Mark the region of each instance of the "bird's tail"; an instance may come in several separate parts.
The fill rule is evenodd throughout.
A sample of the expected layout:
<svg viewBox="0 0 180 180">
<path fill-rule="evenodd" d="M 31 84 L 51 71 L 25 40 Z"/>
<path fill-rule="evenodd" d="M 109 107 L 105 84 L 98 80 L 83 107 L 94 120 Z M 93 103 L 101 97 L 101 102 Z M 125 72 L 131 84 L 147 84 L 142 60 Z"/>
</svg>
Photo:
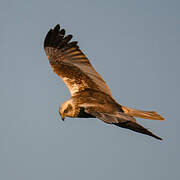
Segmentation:
<svg viewBox="0 0 180 180">
<path fill-rule="evenodd" d="M 147 111 L 139 110 L 131 108 L 124 106 L 122 106 L 122 108 L 125 114 L 139 118 L 149 119 L 154 120 L 164 120 L 164 118 L 156 112 L 154 111 Z"/>
</svg>

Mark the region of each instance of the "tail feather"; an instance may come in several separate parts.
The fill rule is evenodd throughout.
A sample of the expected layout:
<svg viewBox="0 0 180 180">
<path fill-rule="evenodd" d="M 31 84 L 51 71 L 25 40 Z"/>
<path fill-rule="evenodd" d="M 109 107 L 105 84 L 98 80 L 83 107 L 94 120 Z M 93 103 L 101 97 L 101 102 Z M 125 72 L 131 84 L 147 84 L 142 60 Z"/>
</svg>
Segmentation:
<svg viewBox="0 0 180 180">
<path fill-rule="evenodd" d="M 162 138 L 158 136 L 157 136 L 147 129 L 142 126 L 136 122 L 136 119 L 132 116 L 129 115 L 122 112 L 109 113 L 103 112 L 99 112 L 95 109 L 90 108 L 86 108 L 85 111 L 87 113 L 94 117 L 95 117 L 109 124 L 113 124 L 120 127 L 124 128 L 129 129 L 136 132 L 151 136 L 157 139 L 162 140 Z"/>
<path fill-rule="evenodd" d="M 155 120 L 164 120 L 164 118 L 156 112 L 154 111 L 147 111 L 139 110 L 131 108 L 124 106 L 122 106 L 122 108 L 125 114 L 127 114 L 131 116 L 134 116 L 140 118 Z"/>
</svg>

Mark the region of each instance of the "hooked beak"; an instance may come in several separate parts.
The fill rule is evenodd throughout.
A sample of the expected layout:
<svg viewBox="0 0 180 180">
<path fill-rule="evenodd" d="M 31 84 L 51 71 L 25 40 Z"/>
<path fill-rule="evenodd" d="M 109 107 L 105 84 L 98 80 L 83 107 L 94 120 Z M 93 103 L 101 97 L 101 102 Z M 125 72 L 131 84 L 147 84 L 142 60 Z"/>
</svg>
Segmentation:
<svg viewBox="0 0 180 180">
<path fill-rule="evenodd" d="M 65 119 L 64 115 L 60 113 L 60 115 L 63 122 Z"/>
</svg>

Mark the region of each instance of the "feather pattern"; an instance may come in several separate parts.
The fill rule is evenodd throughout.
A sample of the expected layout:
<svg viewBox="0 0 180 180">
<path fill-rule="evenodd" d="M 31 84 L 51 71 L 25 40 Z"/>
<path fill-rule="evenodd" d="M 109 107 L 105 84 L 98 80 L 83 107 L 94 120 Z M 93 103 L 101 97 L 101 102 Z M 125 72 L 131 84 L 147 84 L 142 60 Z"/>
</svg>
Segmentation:
<svg viewBox="0 0 180 180">
<path fill-rule="evenodd" d="M 111 92 L 107 85 L 103 79 L 95 70 L 87 58 L 81 50 L 80 50 L 78 44 L 77 46 L 77 41 L 70 42 L 72 38 L 72 35 L 69 35 L 65 36 L 65 30 L 63 29 L 60 30 L 60 26 L 58 24 L 55 28 L 50 30 L 47 34 L 44 43 L 45 52 L 49 59 L 49 61 L 55 73 L 62 78 L 65 83 L 68 87 L 71 94 L 73 96 L 77 93 L 82 91 L 86 89 L 92 89 L 101 91 L 109 95 L 110 96 L 112 96 Z"/>
<path fill-rule="evenodd" d="M 135 118 L 126 114 L 122 113 L 117 113 L 116 115 L 112 114 L 105 113 L 91 110 L 87 109 L 86 108 L 85 112 L 100 119 L 105 122 L 111 124 L 113 124 L 120 127 L 124 128 L 129 129 L 136 132 L 151 136 L 157 139 L 162 140 L 162 138 L 158 136 L 157 136 L 147 129 L 142 126 L 136 122 Z"/>
</svg>

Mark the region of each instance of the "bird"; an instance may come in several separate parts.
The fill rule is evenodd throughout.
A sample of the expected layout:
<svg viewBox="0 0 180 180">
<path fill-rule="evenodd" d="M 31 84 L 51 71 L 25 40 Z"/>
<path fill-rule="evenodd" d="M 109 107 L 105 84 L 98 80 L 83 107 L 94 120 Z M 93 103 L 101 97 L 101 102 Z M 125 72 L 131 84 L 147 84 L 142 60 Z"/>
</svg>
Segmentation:
<svg viewBox="0 0 180 180">
<path fill-rule="evenodd" d="M 145 128 L 136 121 L 136 118 L 141 118 L 155 120 L 164 120 L 164 118 L 155 111 L 145 111 L 127 107 L 117 103 L 113 97 L 111 92 L 109 88 L 104 80 L 91 64 L 87 57 L 80 49 L 77 41 L 73 41 L 71 40 L 73 36 L 71 34 L 67 35 L 64 28 L 60 28 L 58 23 L 54 28 L 50 29 L 45 38 L 44 43 L 44 49 L 47 56 L 48 56 L 49 62 L 53 70 L 64 82 L 67 86 L 71 94 L 71 98 L 60 105 L 59 112 L 62 120 L 64 121 L 65 117 L 76 118 L 97 118 L 108 124 L 114 125 L 134 131 L 140 133 L 151 136 L 157 139 L 162 140 L 162 138 L 152 133 L 152 132 Z"/>
</svg>

